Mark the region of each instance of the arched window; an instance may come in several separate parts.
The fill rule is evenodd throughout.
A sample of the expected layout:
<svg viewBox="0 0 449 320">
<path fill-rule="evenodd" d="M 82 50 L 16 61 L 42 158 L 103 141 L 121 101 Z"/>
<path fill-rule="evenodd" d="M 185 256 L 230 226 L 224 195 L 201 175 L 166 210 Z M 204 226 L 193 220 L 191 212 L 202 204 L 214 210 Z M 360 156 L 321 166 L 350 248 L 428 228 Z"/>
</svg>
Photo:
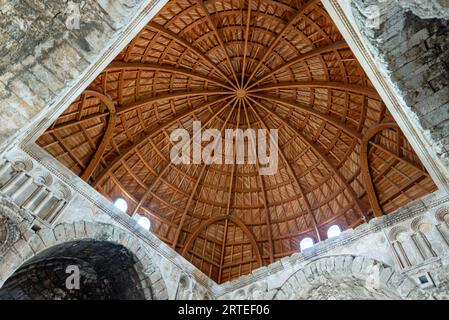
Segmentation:
<svg viewBox="0 0 449 320">
<path fill-rule="evenodd" d="M 117 208 L 126 213 L 128 208 L 128 205 L 126 201 L 122 198 L 119 198 L 115 200 L 114 204 Z"/>
<path fill-rule="evenodd" d="M 305 237 L 307 238 L 302 239 L 300 243 L 300 250 L 303 251 L 306 249 L 313 247 L 314 243 L 313 239 L 309 237 Z"/>
<path fill-rule="evenodd" d="M 146 217 L 136 213 L 134 217 L 134 218 L 140 226 L 144 228 L 144 229 L 149 231 L 151 227 L 151 221 Z"/>
<path fill-rule="evenodd" d="M 327 234 L 328 238 L 338 237 L 341 233 L 341 230 L 339 226 L 337 225 L 333 225 L 328 229 Z"/>
</svg>

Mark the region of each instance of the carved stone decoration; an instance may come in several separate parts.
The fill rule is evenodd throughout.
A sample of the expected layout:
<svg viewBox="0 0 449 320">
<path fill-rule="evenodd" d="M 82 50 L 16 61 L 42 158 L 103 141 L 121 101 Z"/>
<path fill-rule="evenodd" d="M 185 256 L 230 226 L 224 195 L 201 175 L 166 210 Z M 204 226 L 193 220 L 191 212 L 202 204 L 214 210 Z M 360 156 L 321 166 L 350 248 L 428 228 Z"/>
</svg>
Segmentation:
<svg viewBox="0 0 449 320">
<path fill-rule="evenodd" d="M 29 159 L 18 159 L 18 160 L 14 162 L 13 166 L 14 170 L 19 171 L 26 171 L 28 172 L 32 170 L 33 166 L 33 162 Z"/>
<path fill-rule="evenodd" d="M 449 208 L 447 207 L 445 207 L 437 211 L 436 215 L 436 219 L 440 222 L 444 223 L 449 224 Z"/>
<path fill-rule="evenodd" d="M 4 214 L 4 208 L 0 203 L 0 259 L 6 250 L 7 251 L 10 246 L 13 245 L 20 235 L 20 231 L 16 224 Z"/>
</svg>

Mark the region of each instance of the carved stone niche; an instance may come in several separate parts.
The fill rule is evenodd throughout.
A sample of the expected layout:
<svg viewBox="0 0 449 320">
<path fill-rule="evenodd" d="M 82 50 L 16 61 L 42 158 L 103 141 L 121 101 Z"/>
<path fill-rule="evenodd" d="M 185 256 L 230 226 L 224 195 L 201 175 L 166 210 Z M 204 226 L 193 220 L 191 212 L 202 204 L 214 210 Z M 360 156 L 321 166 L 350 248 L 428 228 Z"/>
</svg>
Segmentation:
<svg viewBox="0 0 449 320">
<path fill-rule="evenodd" d="M 11 247 L 20 236 L 20 232 L 18 227 L 16 223 L 9 219 L 5 213 L 5 208 L 0 205 L 0 259 L 6 251 Z"/>
</svg>

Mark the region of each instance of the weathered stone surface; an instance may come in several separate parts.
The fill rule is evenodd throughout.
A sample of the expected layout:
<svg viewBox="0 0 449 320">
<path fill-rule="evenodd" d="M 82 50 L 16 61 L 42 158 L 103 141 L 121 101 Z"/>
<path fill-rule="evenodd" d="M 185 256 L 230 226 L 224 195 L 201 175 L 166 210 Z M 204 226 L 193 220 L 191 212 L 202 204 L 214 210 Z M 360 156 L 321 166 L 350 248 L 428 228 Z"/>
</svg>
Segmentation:
<svg viewBox="0 0 449 320">
<path fill-rule="evenodd" d="M 372 55 L 377 57 L 379 64 L 388 72 L 392 82 L 397 88 L 410 110 L 411 120 L 425 132 L 431 146 L 444 165 L 449 168 L 449 90 L 449 79 L 447 75 L 449 68 L 449 4 L 447 0 L 435 0 L 423 1 L 417 0 L 405 1 L 355 0 L 351 2 L 355 19 L 359 28 L 365 37 Z M 380 28 L 373 28 L 365 23 L 369 15 L 367 9 L 374 6 L 380 10 Z"/>
<path fill-rule="evenodd" d="M 0 98 L 2 102 L 0 109 L 0 119 L 3 124 L 0 129 L 0 154 L 8 147 L 13 140 L 32 126 L 31 119 L 36 119 L 40 114 L 51 112 L 51 105 L 63 96 L 67 90 L 84 74 L 86 70 L 99 62 L 103 55 L 142 11 L 151 14 L 150 10 L 158 1 L 135 0 L 131 1 L 111 1 L 107 0 L 85 1 L 78 0 L 66 1 L 42 1 L 32 0 L 16 1 L 0 0 Z"/>
</svg>

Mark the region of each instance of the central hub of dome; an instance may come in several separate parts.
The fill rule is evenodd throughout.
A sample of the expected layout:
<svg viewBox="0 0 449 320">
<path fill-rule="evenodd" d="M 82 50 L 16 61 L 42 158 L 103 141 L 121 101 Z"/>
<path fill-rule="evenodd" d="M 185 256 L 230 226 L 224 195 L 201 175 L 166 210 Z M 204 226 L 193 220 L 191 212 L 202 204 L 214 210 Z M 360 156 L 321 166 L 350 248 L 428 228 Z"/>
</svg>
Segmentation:
<svg viewBox="0 0 449 320">
<path fill-rule="evenodd" d="M 244 89 L 237 89 L 236 92 L 236 96 L 239 98 L 245 98 L 247 94 L 247 91 Z"/>
</svg>

